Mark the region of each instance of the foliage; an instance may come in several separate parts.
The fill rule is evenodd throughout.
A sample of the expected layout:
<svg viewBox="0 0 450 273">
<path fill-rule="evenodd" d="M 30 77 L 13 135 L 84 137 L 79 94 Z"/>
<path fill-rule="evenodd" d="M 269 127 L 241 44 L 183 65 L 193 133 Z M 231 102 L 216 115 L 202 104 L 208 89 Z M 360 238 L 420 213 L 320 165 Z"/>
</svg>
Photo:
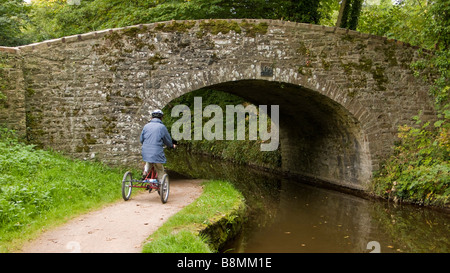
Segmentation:
<svg viewBox="0 0 450 273">
<path fill-rule="evenodd" d="M 18 239 L 23 240 L 35 234 L 44 226 L 65 220 L 71 216 L 103 203 L 114 201 L 121 197 L 119 184 L 123 173 L 120 169 L 111 169 L 102 164 L 68 159 L 53 152 L 35 149 L 33 145 L 26 145 L 19 142 L 12 131 L 1 128 L 0 133 L 0 252 L 12 250 L 11 242 Z"/>
<path fill-rule="evenodd" d="M 319 23 L 321 16 L 319 9 L 320 5 L 320 1 L 309 0 L 307 1 L 281 1 L 281 5 L 285 8 L 281 14 L 283 14 L 285 19 L 288 20 L 298 22 L 305 22 L 317 24 Z"/>
<path fill-rule="evenodd" d="M 437 0 L 431 5 L 430 10 L 431 18 L 430 23 L 430 27 L 424 29 L 427 36 L 432 37 L 435 41 L 436 48 L 446 51 L 450 50 L 450 0 Z"/>
<path fill-rule="evenodd" d="M 450 62 L 449 39 L 450 19 L 448 15 L 450 9 L 448 0 L 440 0 L 431 2 L 424 0 L 406 0 L 396 5 L 387 0 L 383 0 L 379 6 L 368 6 L 363 12 L 358 30 L 378 35 L 382 35 L 426 48 L 433 49 L 438 49 L 432 58 L 424 58 L 412 64 L 411 68 L 416 76 L 433 83 L 430 89 L 430 93 L 435 99 L 435 106 L 437 110 L 437 120 L 431 124 L 420 120 L 419 115 L 415 117 L 416 127 L 400 126 L 398 135 L 399 142 L 395 149 L 394 155 L 384 163 L 373 181 L 373 191 L 377 194 L 397 200 L 403 200 L 422 204 L 443 205 L 448 204 L 450 193 L 449 163 L 450 141 L 450 127 L 449 70 Z"/>
<path fill-rule="evenodd" d="M 321 4 L 318 10 L 320 13 L 320 20 L 318 24 L 320 25 L 331 26 L 335 26 L 336 24 L 340 6 L 340 1 L 330 0 L 323 0 L 319 2 Z"/>
<path fill-rule="evenodd" d="M 157 0 L 126 1 L 116 0 L 82 0 L 79 5 L 68 5 L 66 0 L 33 0 L 31 7 L 30 16 L 31 22 L 25 32 L 29 37 L 33 37 L 34 42 L 97 30 L 163 21 L 174 20 L 215 19 L 246 18 L 282 19 L 308 23 L 318 23 L 322 17 L 327 18 L 330 11 L 335 6 L 331 4 L 332 0 L 324 0 L 320 1 L 310 0 L 295 1 L 291 0 L 276 0 L 271 1 L 263 0 L 176 0 L 169 1 Z"/>
<path fill-rule="evenodd" d="M 363 0 L 348 0 L 343 3 L 344 4 L 345 4 L 342 14 L 342 16 L 341 21 L 339 26 L 342 28 L 347 28 L 355 31 L 358 24 L 360 14 Z"/>
<path fill-rule="evenodd" d="M 259 166 L 264 166 L 273 168 L 281 166 L 281 155 L 279 149 L 274 151 L 264 152 L 259 149 L 262 141 L 258 136 L 258 140 L 249 140 L 249 122 L 245 123 L 245 140 L 226 140 L 210 141 L 203 138 L 202 140 L 194 140 L 194 131 L 192 127 L 191 132 L 191 140 L 181 140 L 178 144 L 185 145 L 190 149 L 197 152 L 204 153 L 242 164 L 255 164 Z M 226 105 L 241 105 L 248 106 L 250 103 L 240 97 L 224 92 L 206 89 L 201 89 L 186 94 L 170 102 L 163 110 L 165 114 L 164 118 L 164 122 L 170 132 L 173 123 L 179 119 L 179 117 L 171 117 L 170 113 L 174 106 L 180 104 L 187 105 L 191 111 L 191 124 L 194 125 L 194 97 L 202 97 L 202 111 L 208 105 L 217 105 L 222 108 L 225 113 Z M 224 112 L 223 119 L 223 130 L 225 135 L 226 121 Z M 203 125 L 212 118 L 204 117 L 203 116 L 202 125 Z M 270 127 L 270 118 L 268 118 L 268 127 Z"/>
<path fill-rule="evenodd" d="M 156 232 L 151 235 L 150 240 L 143 248 L 143 252 L 148 253 L 206 253 L 218 251 L 211 247 L 208 242 L 208 235 L 199 235 L 199 231 L 209 225 L 224 217 L 229 221 L 233 221 L 233 218 L 237 216 L 236 214 L 244 205 L 244 199 L 241 193 L 234 188 L 232 184 L 222 181 L 213 180 L 203 184 L 203 191 L 202 195 L 168 220 Z"/>
<path fill-rule="evenodd" d="M 407 126 L 401 126 L 399 130 L 399 137 L 402 143 L 395 147 L 395 153 L 385 164 L 375 179 L 373 185 L 373 191 L 379 195 L 392 198 L 421 204 L 432 205 L 444 205 L 450 201 L 450 133 L 450 111 L 446 111 L 447 115 L 445 119 L 434 124 L 440 128 L 439 130 L 434 130 L 429 123 L 423 123 L 416 117 L 418 123 L 423 125 L 418 128 L 414 128 Z"/>
<path fill-rule="evenodd" d="M 14 46 L 28 42 L 22 32 L 22 30 L 28 21 L 28 17 L 29 7 L 24 4 L 23 0 L 0 0 L 0 46 Z"/>
<path fill-rule="evenodd" d="M 437 47 L 444 50 L 448 49 L 450 42 L 450 0 L 439 0 L 431 2 L 426 0 L 405 0 L 399 5 L 392 4 L 391 0 L 381 0 L 380 5 L 371 5 L 364 7 L 357 30 L 363 32 L 399 40 L 425 48 L 433 48 Z"/>
</svg>

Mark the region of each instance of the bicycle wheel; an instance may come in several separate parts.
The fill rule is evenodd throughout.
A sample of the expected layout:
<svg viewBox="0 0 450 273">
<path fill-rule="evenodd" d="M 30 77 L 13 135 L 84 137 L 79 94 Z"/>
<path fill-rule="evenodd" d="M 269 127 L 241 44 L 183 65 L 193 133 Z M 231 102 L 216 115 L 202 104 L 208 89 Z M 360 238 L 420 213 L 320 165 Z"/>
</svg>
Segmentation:
<svg viewBox="0 0 450 273">
<path fill-rule="evenodd" d="M 167 202 L 169 194 L 169 178 L 167 174 L 164 174 L 164 175 L 161 182 L 160 186 L 160 190 L 159 190 L 161 201 L 163 204 Z"/>
<path fill-rule="evenodd" d="M 128 171 L 124 174 L 122 182 L 122 196 L 125 201 L 129 200 L 132 190 L 132 175 L 130 171 Z"/>
</svg>

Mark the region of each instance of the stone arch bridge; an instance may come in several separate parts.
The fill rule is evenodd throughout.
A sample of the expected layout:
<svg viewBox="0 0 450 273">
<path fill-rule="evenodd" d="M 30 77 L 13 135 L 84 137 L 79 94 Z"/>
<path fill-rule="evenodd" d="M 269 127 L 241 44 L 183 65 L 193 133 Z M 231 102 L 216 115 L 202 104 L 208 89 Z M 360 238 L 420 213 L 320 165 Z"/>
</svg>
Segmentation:
<svg viewBox="0 0 450 273">
<path fill-rule="evenodd" d="M 12 48 L 1 48 L 0 71 L 3 97 L 0 120 L 23 134 L 32 142 L 82 158 L 94 158 L 116 165 L 133 164 L 140 159 L 139 134 L 152 109 L 163 107 L 172 100 L 188 92 L 208 87 L 238 95 L 247 99 L 256 105 L 280 105 L 280 147 L 282 155 L 282 169 L 290 173 L 309 176 L 355 189 L 366 189 L 374 171 L 379 168 L 379 163 L 391 154 L 399 124 L 413 124 L 411 117 L 422 111 L 422 119 L 434 119 L 433 99 L 428 96 L 428 83 L 414 77 L 409 64 L 420 57 L 417 48 L 397 41 L 343 29 L 273 20 L 201 20 L 163 22 L 88 33 Z"/>
</svg>

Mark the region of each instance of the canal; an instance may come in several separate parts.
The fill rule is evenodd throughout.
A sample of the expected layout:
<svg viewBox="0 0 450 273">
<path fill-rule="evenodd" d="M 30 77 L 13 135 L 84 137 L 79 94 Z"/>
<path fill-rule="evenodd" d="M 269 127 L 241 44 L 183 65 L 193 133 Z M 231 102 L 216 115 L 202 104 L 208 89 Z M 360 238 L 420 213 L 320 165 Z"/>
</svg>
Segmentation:
<svg viewBox="0 0 450 273">
<path fill-rule="evenodd" d="M 272 253 L 337 253 L 381 252 L 386 253 L 417 252 L 450 253 L 450 215 L 441 211 L 405 204 L 400 205 L 382 200 L 374 200 L 324 187 L 315 186 L 313 182 L 294 178 L 290 178 L 246 166 L 242 166 L 200 155 L 192 154 L 182 150 L 167 153 L 168 169 L 197 178 L 226 180 L 231 182 L 244 194 L 249 210 L 248 220 L 240 235 L 223 248 L 221 252 Z"/>
</svg>

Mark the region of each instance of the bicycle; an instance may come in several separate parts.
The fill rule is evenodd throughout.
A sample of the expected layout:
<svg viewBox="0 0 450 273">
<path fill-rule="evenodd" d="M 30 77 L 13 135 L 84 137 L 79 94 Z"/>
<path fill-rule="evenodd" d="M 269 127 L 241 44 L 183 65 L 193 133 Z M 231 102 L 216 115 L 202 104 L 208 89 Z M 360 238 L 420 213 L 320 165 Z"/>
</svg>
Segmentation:
<svg viewBox="0 0 450 273">
<path fill-rule="evenodd" d="M 161 201 L 163 204 L 167 202 L 169 195 L 169 189 L 170 191 L 169 183 L 169 179 L 168 174 L 164 174 L 161 182 L 157 180 L 157 173 L 152 165 L 151 170 L 144 179 L 140 180 L 132 178 L 132 174 L 129 170 L 124 174 L 122 182 L 122 196 L 125 201 L 129 200 L 132 192 L 132 188 L 144 188 L 149 191 L 150 194 L 153 190 L 157 191 L 160 196 Z"/>
</svg>

